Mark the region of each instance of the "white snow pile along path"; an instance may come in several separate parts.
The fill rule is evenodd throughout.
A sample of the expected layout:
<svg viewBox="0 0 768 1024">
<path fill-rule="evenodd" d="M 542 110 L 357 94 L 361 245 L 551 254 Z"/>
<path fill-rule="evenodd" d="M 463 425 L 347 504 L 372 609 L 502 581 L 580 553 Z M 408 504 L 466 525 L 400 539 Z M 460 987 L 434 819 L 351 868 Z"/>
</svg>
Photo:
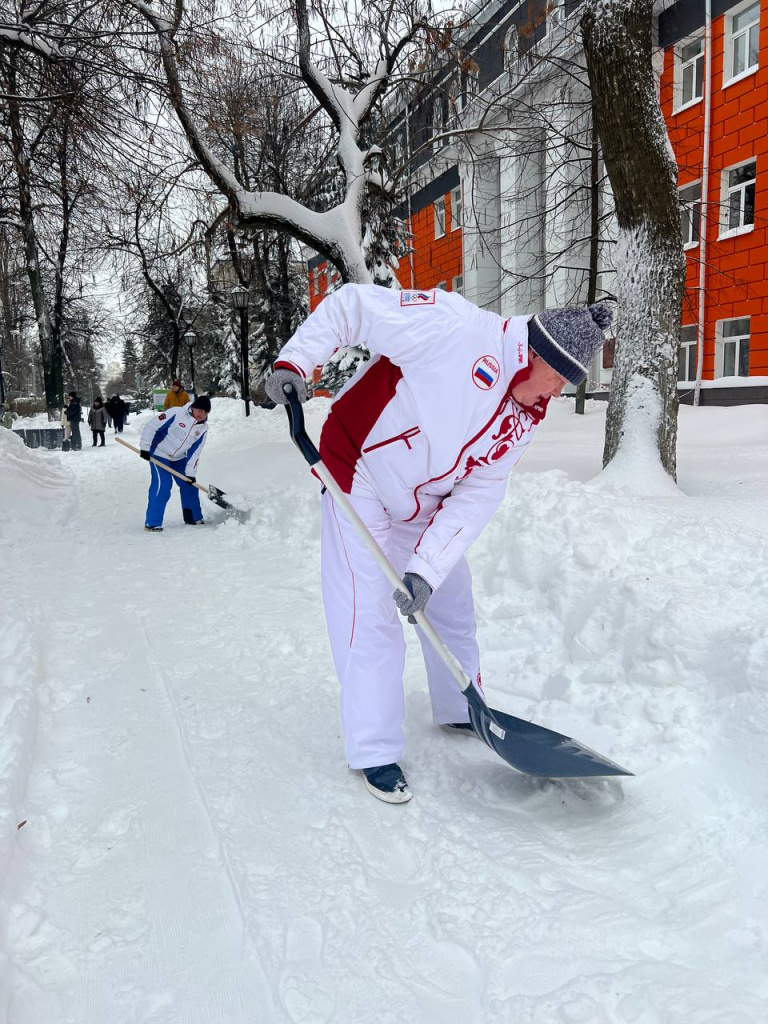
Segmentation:
<svg viewBox="0 0 768 1024">
<path fill-rule="evenodd" d="M 246 422 L 239 403 L 217 399 L 199 475 L 252 514 L 242 523 L 206 502 L 207 527 L 185 528 L 174 492 L 162 535 L 142 532 L 148 467 L 107 437 L 107 447 L 75 453 L 29 451 L 0 429 L 0 924 L 0 1024 L 763 1024 L 768 1003 L 768 712 L 768 518 L 768 408 L 681 410 L 680 492 L 598 480 L 605 409 L 596 403 L 577 418 L 569 401 L 556 402 L 511 483 L 505 503 L 471 553 L 486 692 L 492 705 L 574 736 L 637 773 L 623 781 L 546 783 L 518 776 L 477 740 L 433 728 L 416 638 L 409 639 L 405 769 L 416 798 L 397 808 L 373 800 L 345 765 L 320 597 L 318 487 L 288 440 L 283 410 L 258 411 Z M 316 438 L 328 404 L 315 400 L 307 411 Z M 125 439 L 136 442 L 143 416 L 128 426 Z"/>
</svg>

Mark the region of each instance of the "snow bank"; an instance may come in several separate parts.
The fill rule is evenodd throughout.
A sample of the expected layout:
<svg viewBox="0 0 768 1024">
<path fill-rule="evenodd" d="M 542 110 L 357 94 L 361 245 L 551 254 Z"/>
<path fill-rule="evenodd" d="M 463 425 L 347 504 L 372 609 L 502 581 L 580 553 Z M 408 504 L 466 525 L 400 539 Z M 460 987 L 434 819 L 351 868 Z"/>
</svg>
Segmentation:
<svg viewBox="0 0 768 1024">
<path fill-rule="evenodd" d="M 9 430 L 0 427 L 0 551 L 4 556 L 0 562 L 0 746 L 0 896 L 15 852 L 22 814 L 21 808 L 32 763 L 37 719 L 36 685 L 42 673 L 42 646 L 33 620 L 35 604 L 29 589 L 48 582 L 50 568 L 37 563 L 33 557 L 15 564 L 9 557 L 11 547 L 22 547 L 41 534 L 55 534 L 72 514 L 75 502 L 71 473 L 61 465 L 60 454 L 26 448 L 22 440 Z M 0 940 L 0 990 L 9 988 L 7 960 Z M 0 998 L 0 1024 L 5 1024 L 5 1001 Z"/>
<path fill-rule="evenodd" d="M 37 717 L 35 685 L 40 669 L 40 653 L 34 631 L 24 619 L 12 615 L 6 580 L 0 606 L 0 919 L 5 922 L 7 905 L 4 890 L 7 876 L 13 862 L 23 821 L 23 802 L 32 765 Z M 0 993 L 11 991 L 11 972 L 5 947 L 5 931 L 4 927 L 0 936 Z M 0 1024 L 8 1024 L 6 999 L 0 995 Z"/>
<path fill-rule="evenodd" d="M 9 540 L 31 530 L 59 526 L 71 511 L 74 500 L 71 476 L 63 465 L 59 454 L 39 449 L 28 449 L 22 439 L 9 430 L 0 428 L 0 540 Z"/>
</svg>

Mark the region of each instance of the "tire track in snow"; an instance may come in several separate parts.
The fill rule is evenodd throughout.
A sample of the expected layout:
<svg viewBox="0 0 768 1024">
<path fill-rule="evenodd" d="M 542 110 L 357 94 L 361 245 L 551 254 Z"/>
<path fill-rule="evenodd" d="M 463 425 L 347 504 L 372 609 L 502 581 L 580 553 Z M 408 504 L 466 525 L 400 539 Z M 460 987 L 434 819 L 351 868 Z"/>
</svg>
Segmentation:
<svg viewBox="0 0 768 1024">
<path fill-rule="evenodd" d="M 176 693 L 160 665 L 155 648 L 148 633 L 143 618 L 138 618 L 140 629 L 146 648 L 146 659 L 171 711 L 181 754 L 187 772 L 204 813 L 210 838 L 213 842 L 224 869 L 239 918 L 242 937 L 245 946 L 258 957 L 262 971 L 265 991 L 271 991 L 263 965 L 259 945 L 250 929 L 241 887 L 232 863 L 227 847 L 215 825 L 215 818 L 204 787 L 195 771 Z"/>
</svg>

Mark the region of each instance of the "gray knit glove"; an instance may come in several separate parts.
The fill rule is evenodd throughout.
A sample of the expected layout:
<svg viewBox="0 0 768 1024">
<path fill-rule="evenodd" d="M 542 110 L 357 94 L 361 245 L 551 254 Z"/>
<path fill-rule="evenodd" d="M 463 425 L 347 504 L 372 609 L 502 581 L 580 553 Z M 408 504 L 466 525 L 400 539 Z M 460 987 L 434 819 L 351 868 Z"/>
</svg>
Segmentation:
<svg viewBox="0 0 768 1024">
<path fill-rule="evenodd" d="M 408 622 L 415 623 L 414 613 L 424 610 L 433 592 L 432 587 L 418 574 L 408 572 L 403 576 L 403 581 L 411 596 L 409 597 L 398 589 L 392 594 L 401 614 L 408 617 Z"/>
<path fill-rule="evenodd" d="M 299 400 L 303 404 L 307 398 L 307 393 L 305 381 L 299 374 L 286 368 L 279 368 L 274 370 L 270 377 L 266 380 L 265 387 L 266 393 L 271 400 L 278 404 L 288 404 L 288 399 L 283 389 L 285 384 L 292 384 Z"/>
</svg>

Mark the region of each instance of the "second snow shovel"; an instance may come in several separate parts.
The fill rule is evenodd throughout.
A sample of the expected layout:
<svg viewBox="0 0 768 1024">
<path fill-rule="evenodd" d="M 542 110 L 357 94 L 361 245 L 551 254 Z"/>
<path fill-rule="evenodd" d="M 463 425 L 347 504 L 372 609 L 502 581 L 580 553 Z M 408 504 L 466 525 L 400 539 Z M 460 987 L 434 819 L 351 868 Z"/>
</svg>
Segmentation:
<svg viewBox="0 0 768 1024">
<path fill-rule="evenodd" d="M 553 779 L 633 775 L 618 765 L 575 740 L 562 734 L 490 708 L 481 693 L 440 638 L 422 611 L 416 612 L 414 618 L 436 652 L 454 677 L 468 703 L 470 720 L 479 737 L 516 771 L 530 776 Z M 304 458 L 327 489 L 338 507 L 363 541 L 393 587 L 407 593 L 403 582 L 322 460 L 319 453 L 305 430 L 303 409 L 293 385 L 285 384 L 284 389 L 288 402 L 286 409 L 289 418 L 291 437 Z"/>
<path fill-rule="evenodd" d="M 185 475 L 167 466 L 163 463 L 151 457 L 149 461 L 155 465 L 181 480 L 189 483 L 207 495 L 210 500 L 225 510 L 235 510 L 229 502 L 224 499 L 224 492 L 212 485 L 206 486 L 192 481 Z M 119 437 L 114 437 L 117 442 L 136 453 L 141 454 L 139 449 Z"/>
</svg>

